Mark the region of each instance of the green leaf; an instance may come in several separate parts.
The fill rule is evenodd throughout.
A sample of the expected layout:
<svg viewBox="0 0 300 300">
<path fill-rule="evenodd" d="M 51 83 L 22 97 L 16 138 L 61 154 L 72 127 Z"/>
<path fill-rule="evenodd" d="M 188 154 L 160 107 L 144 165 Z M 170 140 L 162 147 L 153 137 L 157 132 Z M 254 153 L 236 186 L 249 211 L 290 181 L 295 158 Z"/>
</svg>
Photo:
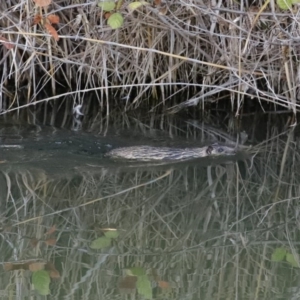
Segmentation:
<svg viewBox="0 0 300 300">
<path fill-rule="evenodd" d="M 286 10 L 290 9 L 292 4 L 292 0 L 277 0 L 277 5 L 278 5 L 280 9 L 285 10 Z"/>
<path fill-rule="evenodd" d="M 150 280 L 149 280 L 147 275 L 142 275 L 144 276 L 138 276 L 137 279 L 136 285 L 138 293 L 147 299 L 152 299 L 152 289 Z"/>
<path fill-rule="evenodd" d="M 107 236 L 102 236 L 104 237 L 101 237 L 93 241 L 92 242 L 90 246 L 90 248 L 95 249 L 101 249 L 111 246 L 111 239 L 106 237 Z"/>
<path fill-rule="evenodd" d="M 46 295 L 50 294 L 49 283 L 50 285 L 50 276 L 48 272 L 44 270 L 40 270 L 32 273 L 32 282 L 34 286 L 34 289 L 38 291 L 38 293 L 42 295 Z"/>
<path fill-rule="evenodd" d="M 271 261 L 273 261 L 278 262 L 283 261 L 284 257 L 285 259 L 286 253 L 286 249 L 282 248 L 276 248 L 272 254 Z"/>
<path fill-rule="evenodd" d="M 140 267 L 132 267 L 134 268 L 127 269 L 127 274 L 130 276 L 141 276 L 146 275 L 146 272 L 144 268 Z"/>
<path fill-rule="evenodd" d="M 292 0 L 292 2 L 291 0 L 292 4 L 299 4 L 300 2 L 300 0 Z"/>
<path fill-rule="evenodd" d="M 124 21 L 122 15 L 119 13 L 114 13 L 109 17 L 107 22 L 109 26 L 113 29 L 117 29 L 121 27 L 122 26 Z"/>
<path fill-rule="evenodd" d="M 119 232 L 116 230 L 111 230 L 104 232 L 105 237 L 112 239 L 116 239 L 119 235 Z"/>
<path fill-rule="evenodd" d="M 123 0 L 118 0 L 116 5 L 116 9 L 117 11 L 120 10 L 121 7 L 123 3 Z"/>
<path fill-rule="evenodd" d="M 289 253 L 287 253 L 286 256 L 286 261 L 292 265 L 294 267 L 300 268 L 299 267 L 299 265 L 295 258 L 293 254 Z"/>
<path fill-rule="evenodd" d="M 145 1 L 134 1 L 136 2 L 131 2 L 128 6 L 128 8 L 132 11 L 133 11 L 140 7 L 144 5 L 149 5 L 149 3 Z"/>
<path fill-rule="evenodd" d="M 113 1 L 106 1 L 102 2 L 100 2 L 99 1 L 98 6 L 101 7 L 104 11 L 109 12 L 115 9 L 115 2 Z"/>
</svg>

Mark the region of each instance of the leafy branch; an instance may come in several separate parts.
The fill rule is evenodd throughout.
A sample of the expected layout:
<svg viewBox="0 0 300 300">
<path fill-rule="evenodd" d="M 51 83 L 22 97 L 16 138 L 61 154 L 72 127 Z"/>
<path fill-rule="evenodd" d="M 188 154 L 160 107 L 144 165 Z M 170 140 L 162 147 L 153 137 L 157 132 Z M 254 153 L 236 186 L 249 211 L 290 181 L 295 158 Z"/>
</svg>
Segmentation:
<svg viewBox="0 0 300 300">
<path fill-rule="evenodd" d="M 104 13 L 104 17 L 107 19 L 107 23 L 112 29 L 116 29 L 120 28 L 123 24 L 124 23 L 124 19 L 121 13 L 119 12 L 123 4 L 123 0 L 119 0 L 115 3 L 114 1 L 103 1 L 98 3 L 98 6 L 101 7 Z M 149 3 L 145 1 L 134 1 L 136 2 L 131 2 L 128 6 L 129 10 L 131 11 L 135 10 L 140 7 L 145 5 L 149 5 Z"/>
</svg>

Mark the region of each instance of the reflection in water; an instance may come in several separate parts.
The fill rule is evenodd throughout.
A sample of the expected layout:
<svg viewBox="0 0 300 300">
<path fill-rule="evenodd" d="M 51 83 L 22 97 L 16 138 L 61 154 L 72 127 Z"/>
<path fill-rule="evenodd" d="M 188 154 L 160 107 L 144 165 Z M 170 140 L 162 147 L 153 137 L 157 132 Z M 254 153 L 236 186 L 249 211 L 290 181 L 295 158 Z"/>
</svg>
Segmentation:
<svg viewBox="0 0 300 300">
<path fill-rule="evenodd" d="M 154 166 L 115 162 L 94 157 L 91 148 L 88 156 L 70 152 L 55 152 L 55 159 L 51 160 L 51 155 L 39 156 L 39 164 L 33 161 L 33 168 L 21 161 L 15 164 L 7 162 L 0 164 L 1 236 L 1 250 L 4 267 L 1 278 L 1 291 L 20 300 L 35 293 L 44 294 L 51 293 L 51 299 L 127 299 L 137 294 L 137 299 L 266 299 L 283 294 L 279 299 L 293 298 L 288 294 L 297 284 L 299 224 L 298 220 L 299 206 L 299 156 L 296 138 L 290 133 L 288 140 L 281 140 L 276 137 L 265 146 L 261 146 L 255 157 L 237 161 L 197 160 L 188 163 L 168 164 Z M 53 164 L 58 161 L 62 165 L 51 168 L 49 161 Z M 63 153 L 68 155 L 63 166 Z M 9 154 L 2 149 L 2 156 Z M 22 152 L 23 157 L 28 157 L 26 152 Z M 71 171 L 61 173 L 65 169 Z"/>
</svg>

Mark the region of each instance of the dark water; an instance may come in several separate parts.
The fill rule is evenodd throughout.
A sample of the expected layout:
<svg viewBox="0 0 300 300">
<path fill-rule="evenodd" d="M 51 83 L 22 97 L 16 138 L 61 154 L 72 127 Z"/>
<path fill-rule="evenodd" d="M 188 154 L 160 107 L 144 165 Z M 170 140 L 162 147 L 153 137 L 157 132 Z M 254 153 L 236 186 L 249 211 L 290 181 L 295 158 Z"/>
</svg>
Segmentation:
<svg viewBox="0 0 300 300">
<path fill-rule="evenodd" d="M 139 144 L 192 146 L 205 144 L 207 139 L 227 142 L 228 134 L 222 129 L 215 129 L 207 125 L 198 128 L 169 126 L 168 130 L 149 126 L 112 126 L 106 130 L 76 131 L 44 126 L 5 123 L 1 123 L 0 139 L 1 143 L 0 156 L 1 259 L 3 266 L 1 274 L 1 298 L 6 299 L 29 299 L 30 295 L 40 300 L 43 294 L 52 299 L 299 299 L 299 261 L 300 229 L 299 136 L 296 128 L 284 131 L 274 126 L 265 127 L 263 138 L 253 139 L 234 158 L 202 159 L 179 163 L 150 164 L 116 161 L 103 157 L 113 147 Z"/>
</svg>

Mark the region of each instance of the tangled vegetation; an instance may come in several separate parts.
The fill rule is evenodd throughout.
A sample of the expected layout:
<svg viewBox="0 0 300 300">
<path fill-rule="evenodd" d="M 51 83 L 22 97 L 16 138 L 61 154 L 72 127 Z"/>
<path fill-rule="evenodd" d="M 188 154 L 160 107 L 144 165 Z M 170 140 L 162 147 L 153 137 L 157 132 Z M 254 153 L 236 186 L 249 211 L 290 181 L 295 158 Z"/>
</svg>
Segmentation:
<svg viewBox="0 0 300 300">
<path fill-rule="evenodd" d="M 58 110 L 64 107 L 79 114 L 87 103 L 85 96 L 92 91 L 98 107 L 108 115 L 115 105 L 127 110 L 142 106 L 150 110 L 167 109 L 172 113 L 192 105 L 202 109 L 210 103 L 226 101 L 235 112 L 240 113 L 245 100 L 254 101 L 266 109 L 282 108 L 296 112 L 299 108 L 299 87 L 300 75 L 298 42 L 299 38 L 298 11 L 291 0 L 243 1 L 176 1 L 169 3 L 164 0 L 147 1 L 119 1 L 115 4 L 109 1 L 93 1 L 89 2 L 40 0 L 9 0 L 0 2 L 1 15 L 0 20 L 0 40 L 1 44 L 0 79 L 2 94 L 0 101 L 1 114 L 23 107 L 44 103 L 49 108 Z"/>
</svg>

